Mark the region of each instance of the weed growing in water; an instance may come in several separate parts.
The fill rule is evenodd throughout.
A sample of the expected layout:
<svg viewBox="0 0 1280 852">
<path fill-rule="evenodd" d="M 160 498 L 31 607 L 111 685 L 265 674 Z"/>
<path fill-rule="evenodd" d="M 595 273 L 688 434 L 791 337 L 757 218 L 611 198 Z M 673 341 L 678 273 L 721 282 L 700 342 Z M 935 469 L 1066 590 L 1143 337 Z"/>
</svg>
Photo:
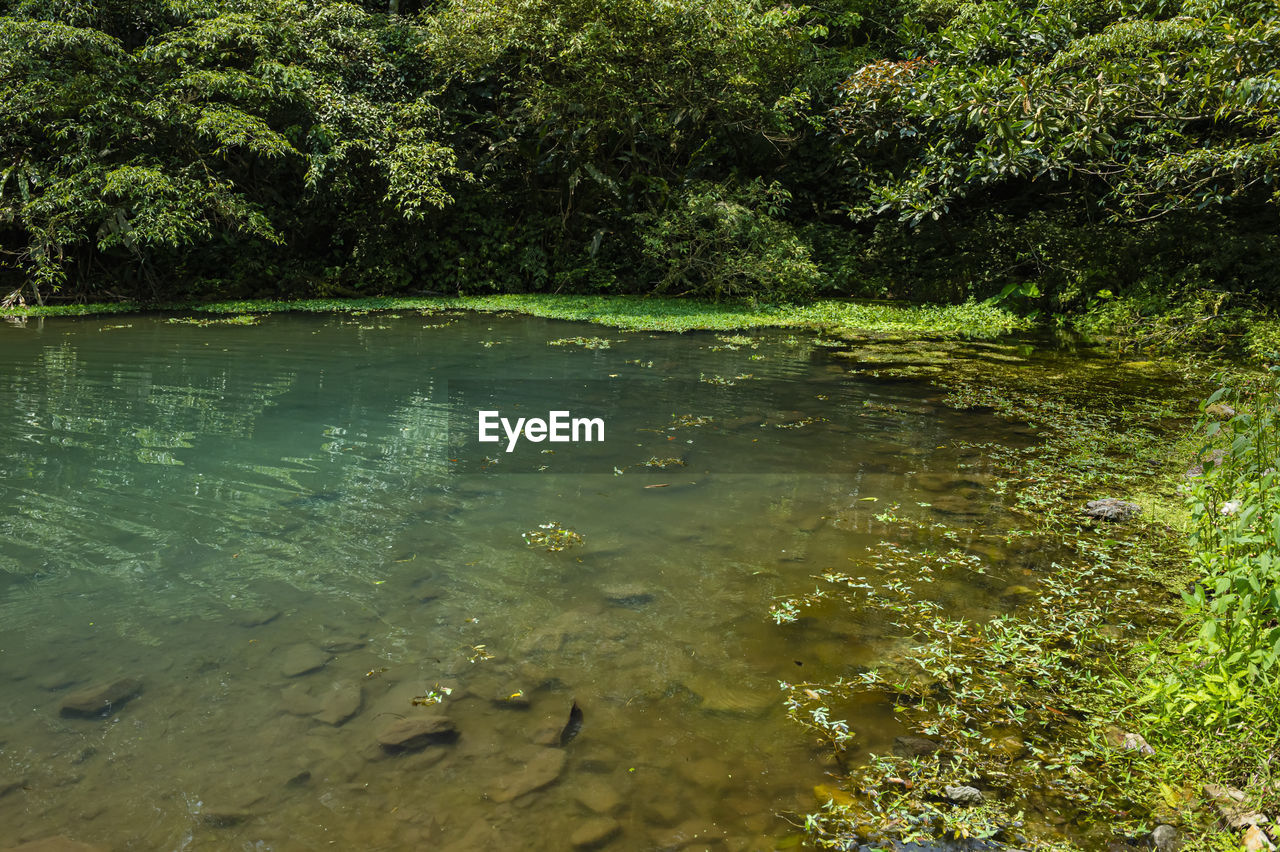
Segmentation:
<svg viewBox="0 0 1280 852">
<path fill-rule="evenodd" d="M 558 521 L 552 521 L 541 525 L 536 529 L 521 534 L 528 546 L 542 547 L 551 552 L 559 552 L 583 543 L 584 537 L 575 531 L 564 528 Z"/>
</svg>

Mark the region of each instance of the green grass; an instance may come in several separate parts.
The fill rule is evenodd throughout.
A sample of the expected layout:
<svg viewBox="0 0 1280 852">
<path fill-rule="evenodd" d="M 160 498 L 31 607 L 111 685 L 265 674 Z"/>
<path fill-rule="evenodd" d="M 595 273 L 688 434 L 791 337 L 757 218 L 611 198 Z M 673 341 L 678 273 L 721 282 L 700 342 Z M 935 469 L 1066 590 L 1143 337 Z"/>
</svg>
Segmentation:
<svg viewBox="0 0 1280 852">
<path fill-rule="evenodd" d="M 390 310 L 435 310 L 462 309 L 489 312 L 510 311 L 544 318 L 591 322 L 631 330 L 684 332 L 694 330 L 729 331 L 760 327 L 827 327 L 883 333 L 908 333 L 944 337 L 992 337 L 1029 326 L 1028 321 L 1000 308 L 976 302 L 945 306 L 823 300 L 801 305 L 763 306 L 742 302 L 714 303 L 684 299 L 616 296 L 506 295 L 487 296 L 296 300 L 265 300 L 147 305 L 132 303 L 52 305 L 7 309 L 6 316 L 82 316 L 158 310 L 213 314 L 238 314 L 272 312 L 344 312 Z"/>
</svg>

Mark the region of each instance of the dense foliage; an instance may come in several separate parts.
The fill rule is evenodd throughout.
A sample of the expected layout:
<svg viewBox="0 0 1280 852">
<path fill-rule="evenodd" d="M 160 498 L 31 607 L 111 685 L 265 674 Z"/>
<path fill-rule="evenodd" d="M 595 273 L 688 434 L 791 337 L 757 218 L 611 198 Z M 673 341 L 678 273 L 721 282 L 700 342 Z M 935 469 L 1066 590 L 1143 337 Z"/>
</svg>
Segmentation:
<svg viewBox="0 0 1280 852">
<path fill-rule="evenodd" d="M 1105 316 L 1144 315 L 1212 290 L 1230 293 L 1232 307 L 1275 302 L 1280 238 L 1276 233 L 1280 25 L 1274 3 L 1245 0 L 840 0 L 818 7 L 749 0 L 471 0 L 463 2 L 288 0 L 11 0 L 0 4 L 0 245 L 10 300 L 364 295 L 415 292 L 650 292 L 788 300 L 816 294 L 953 299 L 1019 294 L 1029 306 L 1091 308 Z"/>
</svg>

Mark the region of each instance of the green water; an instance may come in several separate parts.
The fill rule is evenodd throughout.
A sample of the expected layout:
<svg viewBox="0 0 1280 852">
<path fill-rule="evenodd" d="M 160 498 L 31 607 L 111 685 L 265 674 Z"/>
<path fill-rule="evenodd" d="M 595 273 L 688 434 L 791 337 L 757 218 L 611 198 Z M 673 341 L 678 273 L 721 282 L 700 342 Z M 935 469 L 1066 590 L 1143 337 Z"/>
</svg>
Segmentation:
<svg viewBox="0 0 1280 852">
<path fill-rule="evenodd" d="M 0 329 L 0 848 L 57 833 L 112 849 L 564 849 L 598 829 L 603 849 L 771 849 L 814 804 L 813 786 L 829 782 L 825 751 L 785 716 L 778 681 L 834 677 L 879 662 L 895 645 L 879 623 L 850 614 L 778 627 L 767 615 L 774 598 L 804 590 L 823 569 L 843 566 L 885 536 L 874 516 L 891 500 L 976 527 L 1001 513 L 979 454 L 957 479 L 958 442 L 1027 439 L 1015 426 L 945 407 L 929 382 L 863 379 L 811 337 L 771 331 L 729 341 L 712 334 L 654 335 L 518 317 L 402 314 L 355 317 L 273 316 L 252 327 L 183 325 L 152 317 L 41 321 Z M 487 398 L 496 408 L 543 413 L 557 406 L 605 417 L 604 444 L 522 445 L 512 455 L 474 440 L 476 409 Z M 389 755 L 377 737 L 400 718 L 445 714 L 460 732 L 456 743 Z M 67 695 L 121 675 L 140 679 L 141 694 L 98 720 L 62 716 Z M 1024 582 L 1033 555 L 979 587 L 971 577 L 941 583 L 935 593 L 963 613 L 990 612 L 1004 582 Z M 860 755 L 889 749 L 897 730 L 888 704 L 871 696 L 847 711 Z M 583 544 L 558 553 L 527 545 L 522 536 L 553 520 L 583 535 Z M 575 700 L 583 712 L 581 731 L 561 749 L 558 739 Z M 533 767 L 550 767 L 546 785 L 516 797 Z M 547 342 L 577 336 L 608 339 L 608 349 Z M 440 704 L 413 704 L 434 691 Z"/>
</svg>

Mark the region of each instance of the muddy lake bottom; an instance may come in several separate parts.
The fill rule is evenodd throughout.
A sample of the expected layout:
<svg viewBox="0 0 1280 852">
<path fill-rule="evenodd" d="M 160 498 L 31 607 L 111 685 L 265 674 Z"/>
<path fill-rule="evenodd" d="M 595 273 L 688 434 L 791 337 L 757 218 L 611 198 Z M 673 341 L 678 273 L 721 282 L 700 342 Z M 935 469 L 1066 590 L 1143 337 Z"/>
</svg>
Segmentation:
<svg viewBox="0 0 1280 852">
<path fill-rule="evenodd" d="M 893 503 L 913 518 L 972 531 L 963 539 L 923 527 L 900 545 L 954 548 L 979 557 L 985 569 L 940 577 L 929 591 L 957 615 L 981 619 L 1001 610 L 1006 587 L 1032 585 L 1050 557 L 1025 540 L 1016 550 L 990 543 L 1006 514 L 979 444 L 1030 442 L 1027 430 L 986 413 L 953 411 L 928 379 L 872 379 L 811 334 L 649 334 L 521 317 L 405 314 L 356 317 L 270 316 L 251 326 L 185 324 L 154 316 L 71 319 L 0 328 L 0 849 L 59 834 L 109 850 L 693 849 L 768 850 L 790 843 L 833 769 L 823 748 L 786 716 L 780 682 L 849 676 L 900 657 L 905 643 L 871 613 L 833 612 L 780 627 L 768 617 L 771 602 L 815 586 L 815 574 L 852 570 L 890 529 L 875 517 Z M 604 442 L 505 447 L 477 442 L 476 411 L 489 407 L 508 413 L 568 410 L 604 419 Z M 888 751 L 900 730 L 887 700 L 874 695 L 840 710 L 857 734 L 857 756 Z M 536 542 L 553 522 L 583 539 L 557 552 Z M 1010 343 L 989 350 L 1008 361 L 1060 358 Z"/>
</svg>

